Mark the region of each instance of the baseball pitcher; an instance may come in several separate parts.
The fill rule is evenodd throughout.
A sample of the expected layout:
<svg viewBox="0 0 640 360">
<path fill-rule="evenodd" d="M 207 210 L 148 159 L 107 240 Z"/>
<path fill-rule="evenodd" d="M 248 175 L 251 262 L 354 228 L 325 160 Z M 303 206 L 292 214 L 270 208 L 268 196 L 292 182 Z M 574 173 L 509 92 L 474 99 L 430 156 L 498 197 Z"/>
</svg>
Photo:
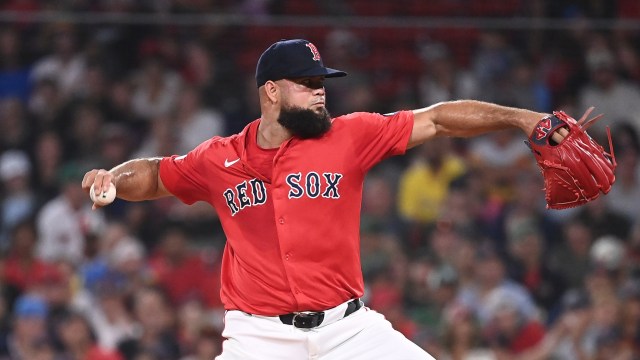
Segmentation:
<svg viewBox="0 0 640 360">
<path fill-rule="evenodd" d="M 318 49 L 309 40 L 280 40 L 269 47 L 258 60 L 255 77 L 260 99 L 261 117 L 247 125 L 240 133 L 227 137 L 212 137 L 185 155 L 131 160 L 109 170 L 90 170 L 81 183 L 87 192 L 94 185 L 95 196 L 115 186 L 119 199 L 138 201 L 174 196 L 188 204 L 204 200 L 216 208 L 227 239 L 223 255 L 221 300 L 226 308 L 223 351 L 216 359 L 316 359 L 325 360 L 348 359 L 434 359 L 396 330 L 385 318 L 362 302 L 364 286 L 359 255 L 359 225 L 363 181 L 368 170 L 385 158 L 399 154 L 436 136 L 472 136 L 491 131 L 517 127 L 529 135 L 529 144 L 545 176 L 548 205 L 555 208 L 576 206 L 609 191 L 614 179 L 615 157 L 607 153 L 584 132 L 588 120 L 575 121 L 564 113 L 545 114 L 470 100 L 439 103 L 426 108 L 384 115 L 362 112 L 331 118 L 325 106 L 325 79 L 346 76 L 345 72 L 325 67 Z"/>
</svg>

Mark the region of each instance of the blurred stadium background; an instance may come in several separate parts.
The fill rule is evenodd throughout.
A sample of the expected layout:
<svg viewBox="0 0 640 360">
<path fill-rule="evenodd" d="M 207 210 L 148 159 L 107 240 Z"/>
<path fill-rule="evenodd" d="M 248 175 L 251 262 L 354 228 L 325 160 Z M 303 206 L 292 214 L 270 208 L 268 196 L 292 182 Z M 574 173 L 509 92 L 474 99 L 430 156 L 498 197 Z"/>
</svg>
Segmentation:
<svg viewBox="0 0 640 360">
<path fill-rule="evenodd" d="M 592 132 L 601 139 L 605 123 L 611 125 L 619 164 L 617 182 L 610 194 L 579 209 L 546 211 L 541 179 L 520 133 L 507 131 L 471 139 L 437 139 L 376 167 L 366 180 L 362 221 L 362 263 L 367 287 L 366 304 L 382 313 L 403 333 L 439 359 L 640 359 L 640 180 L 638 167 L 640 118 L 640 2 L 636 0 L 306 0 L 58 0 L 0 0 L 0 359 L 149 360 L 212 359 L 220 350 L 223 309 L 218 298 L 220 253 L 225 239 L 214 213 L 205 203 L 187 207 L 171 199 L 140 203 L 117 202 L 101 211 L 91 211 L 88 197 L 79 189 L 83 172 L 94 167 L 109 168 L 132 157 L 183 154 L 208 137 L 234 133 L 259 116 L 254 78 L 255 60 L 268 45 L 282 38 L 306 38 L 318 45 L 326 65 L 349 71 L 350 77 L 327 82 L 329 109 L 334 116 L 354 111 L 386 112 L 423 107 L 444 100 L 472 98 L 543 111 L 562 109 L 578 118 L 591 105 L 607 116 Z"/>
</svg>

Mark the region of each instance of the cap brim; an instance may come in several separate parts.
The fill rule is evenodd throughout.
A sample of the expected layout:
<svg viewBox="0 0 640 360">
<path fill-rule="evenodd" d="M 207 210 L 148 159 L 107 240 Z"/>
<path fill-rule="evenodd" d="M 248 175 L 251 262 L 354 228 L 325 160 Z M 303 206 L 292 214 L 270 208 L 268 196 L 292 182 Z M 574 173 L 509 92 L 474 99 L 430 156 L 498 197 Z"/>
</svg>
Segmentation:
<svg viewBox="0 0 640 360">
<path fill-rule="evenodd" d="M 347 76 L 347 73 L 343 71 L 335 69 L 325 67 L 325 69 L 327 72 L 324 76 L 328 78 L 333 77 L 342 77 Z"/>
<path fill-rule="evenodd" d="M 347 76 L 346 72 L 335 69 L 324 67 L 320 68 L 311 70 L 313 71 L 308 71 L 299 73 L 291 78 L 298 78 L 316 76 L 324 76 L 327 78 L 338 77 L 342 77 Z"/>
</svg>

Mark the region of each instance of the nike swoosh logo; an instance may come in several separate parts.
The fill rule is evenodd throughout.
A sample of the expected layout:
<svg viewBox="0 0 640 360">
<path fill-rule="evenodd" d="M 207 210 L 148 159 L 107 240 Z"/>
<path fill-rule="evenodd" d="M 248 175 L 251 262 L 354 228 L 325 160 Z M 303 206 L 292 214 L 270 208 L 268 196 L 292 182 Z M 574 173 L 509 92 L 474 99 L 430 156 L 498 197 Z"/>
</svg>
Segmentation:
<svg viewBox="0 0 640 360">
<path fill-rule="evenodd" d="M 239 158 L 237 159 L 232 161 L 228 161 L 226 158 L 224 164 L 225 167 L 229 167 L 238 162 L 240 160 Z"/>
</svg>

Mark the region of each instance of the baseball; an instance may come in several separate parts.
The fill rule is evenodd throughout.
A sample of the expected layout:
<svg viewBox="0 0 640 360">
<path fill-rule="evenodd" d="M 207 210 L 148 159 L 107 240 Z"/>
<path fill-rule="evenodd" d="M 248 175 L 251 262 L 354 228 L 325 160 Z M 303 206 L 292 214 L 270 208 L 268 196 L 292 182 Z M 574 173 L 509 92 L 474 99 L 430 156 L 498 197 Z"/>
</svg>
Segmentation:
<svg viewBox="0 0 640 360">
<path fill-rule="evenodd" d="M 116 189 L 114 185 L 110 183 L 108 190 L 96 196 L 94 192 L 94 185 L 91 185 L 90 192 L 90 197 L 93 202 L 98 205 L 103 206 L 107 205 L 113 202 L 116 196 Z"/>
</svg>

